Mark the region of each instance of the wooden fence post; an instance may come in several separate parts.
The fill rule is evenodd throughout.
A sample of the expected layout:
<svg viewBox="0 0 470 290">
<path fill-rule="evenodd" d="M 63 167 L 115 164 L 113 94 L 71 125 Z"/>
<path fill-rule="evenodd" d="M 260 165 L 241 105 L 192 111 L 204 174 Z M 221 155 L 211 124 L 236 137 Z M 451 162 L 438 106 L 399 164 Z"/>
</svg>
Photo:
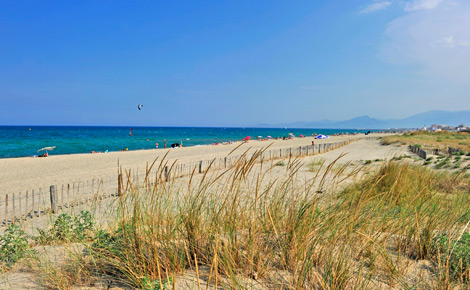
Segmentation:
<svg viewBox="0 0 470 290">
<path fill-rule="evenodd" d="M 30 192 L 26 191 L 26 200 L 25 204 L 26 202 L 25 207 L 25 217 L 26 219 L 29 215 L 28 206 L 29 197 L 29 193 Z"/>
<path fill-rule="evenodd" d="M 22 194 L 23 193 L 19 192 L 18 199 L 19 204 L 19 208 L 18 215 L 20 219 L 22 215 L 22 209 L 21 200 Z"/>
<path fill-rule="evenodd" d="M 38 194 L 38 217 L 41 216 L 41 206 L 42 194 L 42 190 L 40 187 Z"/>
<path fill-rule="evenodd" d="M 9 207 L 8 200 L 8 194 L 6 194 L 5 199 L 5 220 L 6 224 L 8 220 L 8 205 Z"/>
<path fill-rule="evenodd" d="M 122 194 L 122 174 L 120 174 L 122 173 L 118 174 L 118 196 L 121 196 Z"/>
<path fill-rule="evenodd" d="M 202 167 L 203 161 L 200 161 L 199 164 L 199 173 L 202 173 Z"/>
<path fill-rule="evenodd" d="M 32 205 L 31 203 L 32 212 L 31 216 L 32 218 L 35 214 L 35 193 L 33 189 L 32 192 Z"/>
<path fill-rule="evenodd" d="M 12 218 L 14 224 L 15 222 L 16 213 L 15 206 L 15 193 L 13 193 L 12 200 L 12 211 L 13 216 Z"/>
<path fill-rule="evenodd" d="M 56 213 L 57 211 L 57 186 L 55 185 L 51 185 L 50 188 L 50 195 L 51 209 L 52 213 Z"/>
</svg>

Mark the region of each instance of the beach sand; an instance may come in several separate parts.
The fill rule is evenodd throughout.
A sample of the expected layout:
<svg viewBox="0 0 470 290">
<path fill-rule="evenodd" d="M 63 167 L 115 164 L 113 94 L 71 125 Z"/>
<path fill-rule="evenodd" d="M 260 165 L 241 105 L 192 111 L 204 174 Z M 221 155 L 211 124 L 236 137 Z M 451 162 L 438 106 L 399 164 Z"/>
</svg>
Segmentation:
<svg viewBox="0 0 470 290">
<path fill-rule="evenodd" d="M 122 168 L 143 172 L 147 163 L 152 163 L 157 157 L 161 159 L 168 152 L 167 159 L 171 162 L 177 159 L 181 163 L 197 162 L 201 160 L 210 160 L 214 158 L 224 157 L 235 148 L 241 144 L 241 142 L 227 145 L 211 145 L 166 149 L 143 150 L 120 152 L 114 152 L 93 154 L 51 155 L 46 158 L 33 158 L 29 157 L 19 158 L 0 159 L 0 195 L 36 190 L 41 188 L 47 190 L 50 185 L 58 185 L 104 177 L 116 179 L 118 170 L 118 161 Z M 289 148 L 311 145 L 314 137 L 307 137 L 288 140 L 275 140 L 261 141 L 253 140 L 243 144 L 233 154 L 239 155 L 250 148 L 259 149 L 268 146 L 272 149 Z M 363 135 L 332 136 L 328 139 L 320 140 L 315 140 L 315 144 L 331 143 L 367 137 Z M 368 135 L 375 137 L 387 135 L 376 133 Z M 370 148 L 364 147 L 364 153 L 370 152 Z"/>
<path fill-rule="evenodd" d="M 14 180 L 9 181 L 12 185 L 34 186 L 35 182 L 39 182 L 34 174 L 38 174 L 45 179 L 43 184 L 49 184 L 54 180 L 61 180 L 87 178 L 97 174 L 97 168 L 101 174 L 111 174 L 115 179 L 117 170 L 117 158 L 123 166 L 145 167 L 147 161 L 151 162 L 156 156 L 160 157 L 169 150 L 145 150 L 147 151 L 121 152 L 102 154 L 86 154 L 62 156 L 53 156 L 41 159 L 24 158 L 1 160 L 0 165 L 12 169 L 8 172 Z M 337 149 L 324 153 L 300 158 L 301 165 L 294 180 L 301 183 L 314 177 L 318 173 L 310 171 L 309 164 L 313 161 L 320 161 L 329 164 L 341 156 L 336 165 L 348 164 L 351 169 L 363 166 L 366 160 L 382 159 L 386 160 L 409 153 L 406 146 L 385 146 L 377 139 L 370 140 L 366 139 L 356 141 Z M 31 269 L 26 265 L 20 264 L 5 275 L 0 281 L 0 287 L 7 289 L 14 289 L 37 288 L 41 286 L 40 271 Z M 186 162 L 225 156 L 238 145 L 203 146 L 174 149 L 170 150 L 169 159 L 178 158 Z M 92 205 L 86 204 L 64 210 L 70 214 L 77 213 L 81 210 L 85 209 L 91 212 L 100 228 L 106 228 L 106 223 L 115 221 L 116 198 L 109 198 Z M 65 263 L 65 259 L 75 245 L 67 247 L 45 245 L 34 248 L 44 254 L 40 256 L 44 264 L 60 265 Z M 37 228 L 47 228 L 54 216 L 49 214 L 36 218 L 26 220 L 21 226 L 29 235 L 37 235 Z M 270 182 L 286 175 L 286 166 L 271 166 L 278 160 L 266 163 L 264 170 L 269 173 L 265 178 L 265 182 Z M 188 269 L 184 276 L 178 277 L 177 289 L 196 289 L 194 279 L 196 275 L 193 270 Z M 312 138 L 304 138 L 285 141 L 278 140 L 272 144 L 272 148 L 303 146 L 311 144 Z M 249 148 L 263 148 L 272 142 L 252 141 L 239 147 L 240 153 Z M 320 141 L 315 140 L 316 144 L 337 142 L 346 140 L 350 138 L 360 138 L 364 136 L 343 136 Z M 366 173 L 379 167 L 383 162 L 376 162 L 367 166 Z M 178 178 L 178 183 L 187 184 L 189 176 Z M 251 174 L 256 175 L 262 164 L 256 164 Z M 197 182 L 203 175 L 197 173 L 194 178 Z M 86 289 L 103 289 L 103 285 Z M 79 244 L 77 252 L 84 251 Z M 2 183 L 8 181 L 2 175 Z M 200 268 L 204 273 L 209 269 Z M 112 289 L 130 289 L 125 287 Z M 23 182 L 17 178 L 24 178 Z M 204 290 L 206 285 L 203 281 Z"/>
</svg>

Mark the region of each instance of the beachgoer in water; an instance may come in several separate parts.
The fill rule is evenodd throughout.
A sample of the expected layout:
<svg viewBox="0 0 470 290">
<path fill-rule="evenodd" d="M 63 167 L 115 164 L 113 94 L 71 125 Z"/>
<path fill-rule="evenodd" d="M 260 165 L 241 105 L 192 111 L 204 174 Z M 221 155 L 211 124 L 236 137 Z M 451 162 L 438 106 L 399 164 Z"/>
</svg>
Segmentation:
<svg viewBox="0 0 470 290">
<path fill-rule="evenodd" d="M 167 142 L 168 141 L 164 140 L 164 148 L 167 148 Z"/>
</svg>

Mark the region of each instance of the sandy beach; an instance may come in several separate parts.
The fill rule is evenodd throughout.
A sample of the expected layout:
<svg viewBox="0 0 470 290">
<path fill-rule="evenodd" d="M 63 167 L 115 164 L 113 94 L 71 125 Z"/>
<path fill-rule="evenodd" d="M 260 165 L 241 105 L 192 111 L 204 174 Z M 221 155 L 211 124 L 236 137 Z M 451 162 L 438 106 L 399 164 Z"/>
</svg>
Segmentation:
<svg viewBox="0 0 470 290">
<path fill-rule="evenodd" d="M 123 166 L 145 168 L 145 163 L 157 157 L 162 157 L 169 150 L 144 150 L 131 152 L 117 152 L 105 154 L 87 154 L 56 156 L 40 159 L 28 158 L 8 159 L 0 160 L 1 169 L 14 168 L 8 172 L 11 177 L 10 181 L 2 175 L 2 185 L 9 181 L 11 188 L 23 186 L 33 186 L 38 182 L 45 185 L 49 184 L 55 180 L 59 181 L 77 180 L 81 178 L 88 178 L 99 173 L 116 177 L 117 159 Z M 309 164 L 316 161 L 329 164 L 341 156 L 336 165 L 341 166 L 347 163 L 350 170 L 363 165 L 365 160 L 372 160 L 376 159 L 385 160 L 408 153 L 407 146 L 384 146 L 379 139 L 365 139 L 352 142 L 342 147 L 320 154 L 300 158 L 301 166 L 297 172 L 295 180 L 297 185 L 313 178 L 317 174 L 309 168 Z M 168 158 L 172 160 L 177 159 L 188 162 L 225 156 L 241 143 L 224 146 L 203 146 L 173 149 L 169 151 Z M 105 228 L 115 220 L 115 199 L 109 198 L 94 205 L 86 204 L 66 209 L 66 213 L 75 214 L 85 209 L 91 211 L 96 221 L 100 226 Z M 18 269 L 9 272 L 0 283 L 3 286 L 18 288 L 37 287 L 39 283 L 35 274 L 24 274 L 31 270 Z M 47 228 L 53 215 L 46 214 L 36 218 L 27 220 L 21 225 L 30 236 L 36 234 L 38 228 Z M 68 255 L 61 253 L 66 249 L 52 246 L 47 248 L 38 247 L 39 251 L 47 253 L 43 259 L 47 261 L 52 260 L 57 264 L 64 263 L 63 257 Z M 312 138 L 300 138 L 292 140 L 279 140 L 272 143 L 273 148 L 293 147 L 311 144 Z M 282 179 L 286 172 L 286 166 L 266 166 L 265 170 L 270 173 L 265 177 L 264 183 Z M 189 269 L 186 274 L 178 278 L 177 289 L 193 289 L 195 273 Z M 325 140 L 315 140 L 315 142 L 330 143 L 363 138 L 364 135 L 335 137 Z M 273 142 L 252 141 L 243 145 L 239 148 L 240 152 L 249 148 L 255 149 L 267 146 Z M 189 176 L 177 179 L 182 184 L 187 184 Z M 330 179 L 337 173 L 327 178 L 327 187 L 336 183 Z M 260 164 L 256 164 L 253 175 L 260 170 Z M 200 180 L 202 174 L 197 174 L 194 180 Z M 102 289 L 98 286 L 88 289 Z M 206 273 L 209 269 L 203 268 Z M 129 289 L 124 287 L 116 289 Z M 371 169 L 378 165 L 372 165 Z M 347 182 L 355 181 L 352 179 Z"/>
<path fill-rule="evenodd" d="M 167 158 L 170 162 L 177 160 L 182 163 L 196 162 L 200 160 L 208 160 L 225 156 L 241 144 L 234 154 L 239 154 L 249 149 L 258 149 L 268 146 L 272 149 L 276 149 L 311 145 L 313 140 L 316 144 L 331 143 L 357 139 L 367 137 L 363 135 L 356 135 L 332 136 L 328 139 L 319 140 L 312 137 L 296 138 L 289 140 L 275 140 L 261 141 L 253 140 L 246 143 L 237 142 L 229 145 L 212 145 L 187 147 L 172 149 L 161 149 L 103 153 L 95 154 L 51 155 L 47 158 L 34 158 L 28 157 L 20 158 L 0 159 L 0 194 L 5 194 L 48 187 L 53 184 L 57 185 L 79 181 L 89 180 L 103 177 L 116 178 L 118 169 L 118 163 L 124 168 L 136 171 L 144 171 L 147 163 L 151 163 L 157 158 L 161 158 L 168 153 Z M 368 135 L 373 137 L 384 136 L 385 134 L 376 133 Z"/>
</svg>

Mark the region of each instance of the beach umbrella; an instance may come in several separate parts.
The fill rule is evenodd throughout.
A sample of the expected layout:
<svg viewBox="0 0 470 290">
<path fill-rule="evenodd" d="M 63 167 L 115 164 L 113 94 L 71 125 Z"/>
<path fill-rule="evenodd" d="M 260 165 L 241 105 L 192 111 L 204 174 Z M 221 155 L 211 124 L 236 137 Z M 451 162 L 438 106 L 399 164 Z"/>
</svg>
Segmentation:
<svg viewBox="0 0 470 290">
<path fill-rule="evenodd" d="M 272 136 L 267 136 L 267 138 L 272 138 Z"/>
<path fill-rule="evenodd" d="M 318 135 L 314 138 L 317 139 L 327 139 L 330 137 L 325 135 L 319 134 L 321 135 Z"/>
<path fill-rule="evenodd" d="M 247 141 L 251 139 L 251 136 L 248 136 L 246 137 L 242 140 Z"/>
<path fill-rule="evenodd" d="M 47 154 L 47 151 L 51 151 L 55 148 L 57 147 L 55 146 L 51 146 L 49 147 L 45 147 L 41 149 L 40 149 L 36 152 L 40 153 L 38 152 L 43 151 L 45 150 Z"/>
</svg>

